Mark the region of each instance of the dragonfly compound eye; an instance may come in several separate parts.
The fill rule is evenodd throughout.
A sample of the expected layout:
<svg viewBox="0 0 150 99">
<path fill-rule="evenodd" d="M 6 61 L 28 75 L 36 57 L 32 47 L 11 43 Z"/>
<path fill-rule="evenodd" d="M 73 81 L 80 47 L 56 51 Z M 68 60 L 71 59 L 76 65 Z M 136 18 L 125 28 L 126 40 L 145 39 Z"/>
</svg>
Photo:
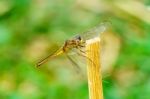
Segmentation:
<svg viewBox="0 0 150 99">
<path fill-rule="evenodd" d="M 82 41 L 81 40 L 81 37 L 79 36 L 78 35 L 78 40 Z"/>
</svg>

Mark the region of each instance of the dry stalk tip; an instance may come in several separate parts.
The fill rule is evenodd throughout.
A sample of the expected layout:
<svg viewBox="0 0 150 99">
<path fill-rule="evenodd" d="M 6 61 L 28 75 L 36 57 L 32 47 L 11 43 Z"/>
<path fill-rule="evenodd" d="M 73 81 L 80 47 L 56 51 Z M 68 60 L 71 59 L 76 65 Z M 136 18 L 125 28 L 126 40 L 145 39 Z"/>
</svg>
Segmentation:
<svg viewBox="0 0 150 99">
<path fill-rule="evenodd" d="M 92 63 L 91 61 L 87 59 L 87 70 L 88 80 L 89 94 L 89 98 L 92 99 L 103 99 L 103 95 L 102 80 L 101 70 L 100 59 L 100 38 L 96 37 L 98 38 L 96 38 L 86 41 L 86 48 L 87 52 L 86 53 L 88 58 L 92 60 Z"/>
</svg>

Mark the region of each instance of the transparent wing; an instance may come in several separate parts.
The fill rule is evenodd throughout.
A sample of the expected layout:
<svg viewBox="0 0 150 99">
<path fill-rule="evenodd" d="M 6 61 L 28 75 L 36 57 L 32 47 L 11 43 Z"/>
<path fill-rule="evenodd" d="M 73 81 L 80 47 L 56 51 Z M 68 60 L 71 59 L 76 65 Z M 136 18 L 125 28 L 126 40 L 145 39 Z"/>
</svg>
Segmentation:
<svg viewBox="0 0 150 99">
<path fill-rule="evenodd" d="M 95 37 L 100 36 L 100 34 L 107 30 L 107 29 L 110 25 L 111 23 L 107 21 L 108 22 L 103 22 L 91 29 L 78 35 L 79 36 L 84 40 L 88 40 Z"/>
<path fill-rule="evenodd" d="M 78 66 L 77 62 L 75 62 L 71 56 L 67 54 L 66 55 L 67 57 L 73 65 L 74 69 L 75 69 L 76 73 L 81 73 L 81 69 L 79 65 Z"/>
</svg>

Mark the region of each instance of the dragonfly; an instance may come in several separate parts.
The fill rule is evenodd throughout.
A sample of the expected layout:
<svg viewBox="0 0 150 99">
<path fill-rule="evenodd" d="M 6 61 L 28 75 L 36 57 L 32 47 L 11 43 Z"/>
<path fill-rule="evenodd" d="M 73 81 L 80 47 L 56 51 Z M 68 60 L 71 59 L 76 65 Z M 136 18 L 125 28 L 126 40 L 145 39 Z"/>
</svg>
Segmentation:
<svg viewBox="0 0 150 99">
<path fill-rule="evenodd" d="M 39 67 L 50 60 L 51 58 L 55 57 L 64 53 L 67 53 L 70 51 L 75 50 L 78 50 L 76 51 L 77 53 L 77 54 L 87 58 L 89 58 L 84 55 L 85 54 L 85 53 L 86 52 L 81 49 L 85 48 L 86 42 L 87 40 L 97 37 L 99 37 L 101 33 L 105 32 L 110 24 L 110 22 L 103 22 L 101 23 L 96 26 L 92 28 L 87 31 L 80 33 L 76 35 L 70 39 L 66 40 L 62 46 L 55 52 L 49 55 L 43 59 L 39 61 L 36 65 L 38 67 Z M 75 65 L 76 63 L 69 57 L 68 53 L 67 55 L 67 56 Z M 80 53 L 84 53 L 84 54 L 80 54 Z"/>
</svg>

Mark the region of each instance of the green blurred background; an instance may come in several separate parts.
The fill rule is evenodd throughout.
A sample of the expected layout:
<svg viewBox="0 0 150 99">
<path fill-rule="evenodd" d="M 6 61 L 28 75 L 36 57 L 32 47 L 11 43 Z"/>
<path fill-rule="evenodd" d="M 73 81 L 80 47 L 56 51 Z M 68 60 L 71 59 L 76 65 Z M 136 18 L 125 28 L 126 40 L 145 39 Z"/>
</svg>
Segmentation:
<svg viewBox="0 0 150 99">
<path fill-rule="evenodd" d="M 105 99 L 150 99 L 150 23 L 150 0 L 0 0 L 0 99 L 88 99 L 88 92 L 85 61 L 76 61 L 82 66 L 81 73 L 85 74 L 82 76 L 74 70 L 74 68 L 64 55 L 60 56 L 51 60 L 46 64 L 39 68 L 35 68 L 35 63 L 40 59 L 53 52 L 61 46 L 66 39 L 76 34 L 86 30 L 104 20 L 108 20 L 113 24 L 102 37 L 102 59 L 103 87 Z"/>
</svg>

